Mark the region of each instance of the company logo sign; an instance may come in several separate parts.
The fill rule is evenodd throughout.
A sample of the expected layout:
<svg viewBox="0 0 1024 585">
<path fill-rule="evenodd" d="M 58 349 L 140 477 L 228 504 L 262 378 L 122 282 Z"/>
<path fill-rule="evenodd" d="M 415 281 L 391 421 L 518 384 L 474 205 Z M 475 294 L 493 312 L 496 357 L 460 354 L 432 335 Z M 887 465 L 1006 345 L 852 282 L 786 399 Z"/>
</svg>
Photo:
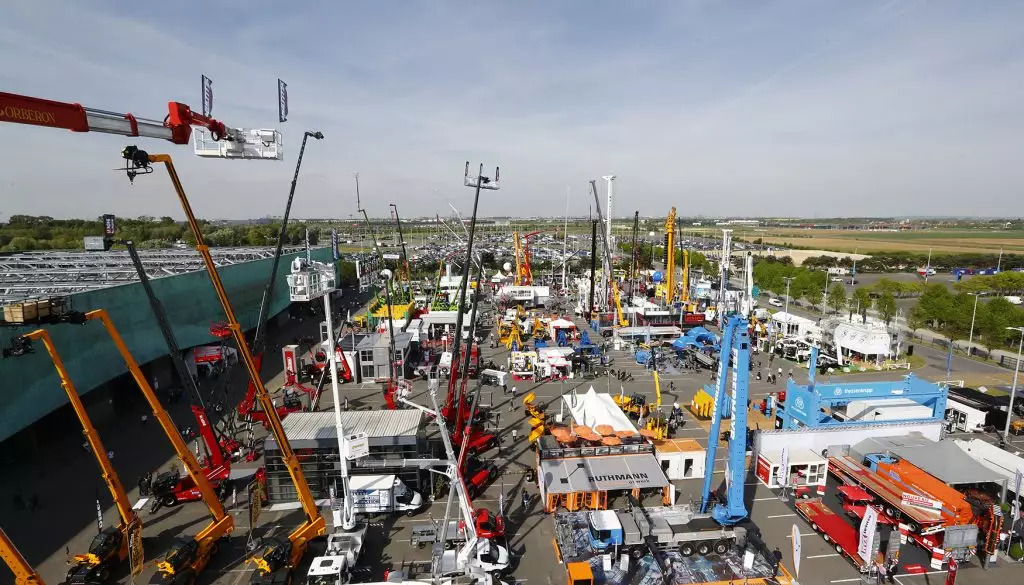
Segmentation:
<svg viewBox="0 0 1024 585">
<path fill-rule="evenodd" d="M 794 405 L 794 409 L 802 413 L 806 413 L 806 405 L 803 397 L 799 396 L 795 398 Z"/>
<path fill-rule="evenodd" d="M 54 113 L 34 109 L 11 106 L 0 108 L 0 120 L 7 120 L 17 122 L 45 125 L 56 125 L 57 121 Z"/>
<path fill-rule="evenodd" d="M 627 474 L 616 474 L 594 475 L 588 476 L 588 478 L 592 483 L 607 482 L 618 482 L 641 483 L 646 483 L 650 479 L 648 473 L 631 473 Z"/>
<path fill-rule="evenodd" d="M 838 387 L 833 390 L 834 396 L 866 395 L 870 395 L 875 393 L 875 390 L 869 387 L 857 388 L 850 388 Z"/>
</svg>

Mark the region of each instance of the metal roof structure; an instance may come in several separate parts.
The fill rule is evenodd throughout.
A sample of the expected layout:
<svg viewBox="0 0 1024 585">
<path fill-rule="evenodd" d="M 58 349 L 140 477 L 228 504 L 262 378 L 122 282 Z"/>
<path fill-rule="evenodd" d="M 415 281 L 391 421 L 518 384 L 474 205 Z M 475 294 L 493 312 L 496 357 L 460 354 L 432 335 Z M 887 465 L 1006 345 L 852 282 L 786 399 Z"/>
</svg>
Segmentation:
<svg viewBox="0 0 1024 585">
<path fill-rule="evenodd" d="M 422 428 L 423 413 L 415 409 L 398 410 L 350 411 L 341 412 L 342 425 L 346 435 L 366 433 L 370 446 L 416 444 Z M 293 448 L 330 448 L 337 449 L 337 436 L 333 410 L 322 412 L 295 412 L 288 415 L 282 422 L 283 428 Z M 276 450 L 276 440 L 271 436 L 266 439 L 265 448 Z"/>
<path fill-rule="evenodd" d="M 988 468 L 962 450 L 953 441 L 945 440 L 936 442 L 926 438 L 917 436 L 881 437 L 863 440 L 853 445 L 850 449 L 864 456 L 870 453 L 890 453 L 904 459 L 942 481 L 952 486 L 987 482 L 1002 483 L 1007 480 L 1003 475 Z"/>
<path fill-rule="evenodd" d="M 29 298 L 69 294 L 104 288 L 138 281 L 138 276 L 127 250 L 113 250 L 102 252 L 48 250 L 0 254 L 0 301 L 17 301 Z M 202 258 L 195 249 L 138 249 L 139 254 L 150 280 L 204 269 Z M 275 247 L 210 248 L 215 264 L 219 267 L 273 257 Z M 283 254 L 301 251 L 300 247 L 286 247 Z"/>
</svg>

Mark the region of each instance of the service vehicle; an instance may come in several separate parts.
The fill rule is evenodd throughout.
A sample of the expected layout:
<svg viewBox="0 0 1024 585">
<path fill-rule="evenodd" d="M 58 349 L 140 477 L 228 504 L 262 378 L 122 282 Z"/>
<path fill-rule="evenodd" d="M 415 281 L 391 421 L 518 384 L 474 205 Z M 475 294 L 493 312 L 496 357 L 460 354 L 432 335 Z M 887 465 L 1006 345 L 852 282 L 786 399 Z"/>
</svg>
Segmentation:
<svg viewBox="0 0 1024 585">
<path fill-rule="evenodd" d="M 353 500 L 353 509 L 355 513 L 364 514 L 379 514 L 402 513 L 412 516 L 421 511 L 425 505 L 425 501 L 422 495 L 408 487 L 402 480 L 392 473 L 391 475 L 354 475 L 349 478 L 350 487 Z"/>
</svg>

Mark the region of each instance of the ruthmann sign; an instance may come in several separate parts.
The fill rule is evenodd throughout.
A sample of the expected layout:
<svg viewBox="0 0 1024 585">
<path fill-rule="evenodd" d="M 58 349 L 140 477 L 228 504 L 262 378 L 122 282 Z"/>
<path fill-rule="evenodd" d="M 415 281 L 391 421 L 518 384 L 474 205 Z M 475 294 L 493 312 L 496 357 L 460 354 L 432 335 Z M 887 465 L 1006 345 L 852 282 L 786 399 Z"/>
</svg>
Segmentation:
<svg viewBox="0 0 1024 585">
<path fill-rule="evenodd" d="M 644 482 L 649 481 L 649 475 L 646 473 L 634 473 L 630 474 L 612 474 L 591 476 L 588 478 L 592 483 L 605 482 L 633 482 L 640 481 Z"/>
</svg>

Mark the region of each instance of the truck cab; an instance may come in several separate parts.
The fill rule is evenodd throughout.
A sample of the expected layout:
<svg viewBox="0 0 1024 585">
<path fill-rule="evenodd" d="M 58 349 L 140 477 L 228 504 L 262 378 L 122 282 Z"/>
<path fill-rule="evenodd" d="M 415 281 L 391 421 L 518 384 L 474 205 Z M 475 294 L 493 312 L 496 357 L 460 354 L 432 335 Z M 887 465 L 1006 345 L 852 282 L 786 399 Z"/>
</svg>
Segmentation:
<svg viewBox="0 0 1024 585">
<path fill-rule="evenodd" d="M 347 564 L 346 558 L 342 556 L 325 556 L 314 558 L 307 573 L 306 585 L 346 585 L 351 581 L 350 568 Z"/>
<path fill-rule="evenodd" d="M 394 474 L 389 475 L 355 475 L 350 477 L 350 485 L 355 513 L 370 514 L 405 513 L 410 516 L 414 515 L 422 509 L 425 503 L 422 495 L 413 490 Z"/>
<path fill-rule="evenodd" d="M 613 546 L 623 544 L 623 529 L 615 510 L 590 511 L 587 515 L 590 547 L 597 551 L 603 552 Z"/>
<path fill-rule="evenodd" d="M 511 556 L 507 548 L 487 539 L 478 539 L 474 545 L 470 554 L 469 561 L 473 568 L 496 577 L 504 575 L 511 571 Z M 456 550 L 447 550 L 442 553 L 442 559 L 441 563 L 443 576 L 451 576 L 465 574 L 467 566 L 460 567 L 458 558 L 460 551 Z"/>
<path fill-rule="evenodd" d="M 115 525 L 106 527 L 95 536 L 88 547 L 88 553 L 74 556 L 72 567 L 68 570 L 66 577 L 66 585 L 91 585 L 104 582 L 109 578 L 112 567 L 127 555 L 126 543 L 120 526 Z"/>
</svg>

